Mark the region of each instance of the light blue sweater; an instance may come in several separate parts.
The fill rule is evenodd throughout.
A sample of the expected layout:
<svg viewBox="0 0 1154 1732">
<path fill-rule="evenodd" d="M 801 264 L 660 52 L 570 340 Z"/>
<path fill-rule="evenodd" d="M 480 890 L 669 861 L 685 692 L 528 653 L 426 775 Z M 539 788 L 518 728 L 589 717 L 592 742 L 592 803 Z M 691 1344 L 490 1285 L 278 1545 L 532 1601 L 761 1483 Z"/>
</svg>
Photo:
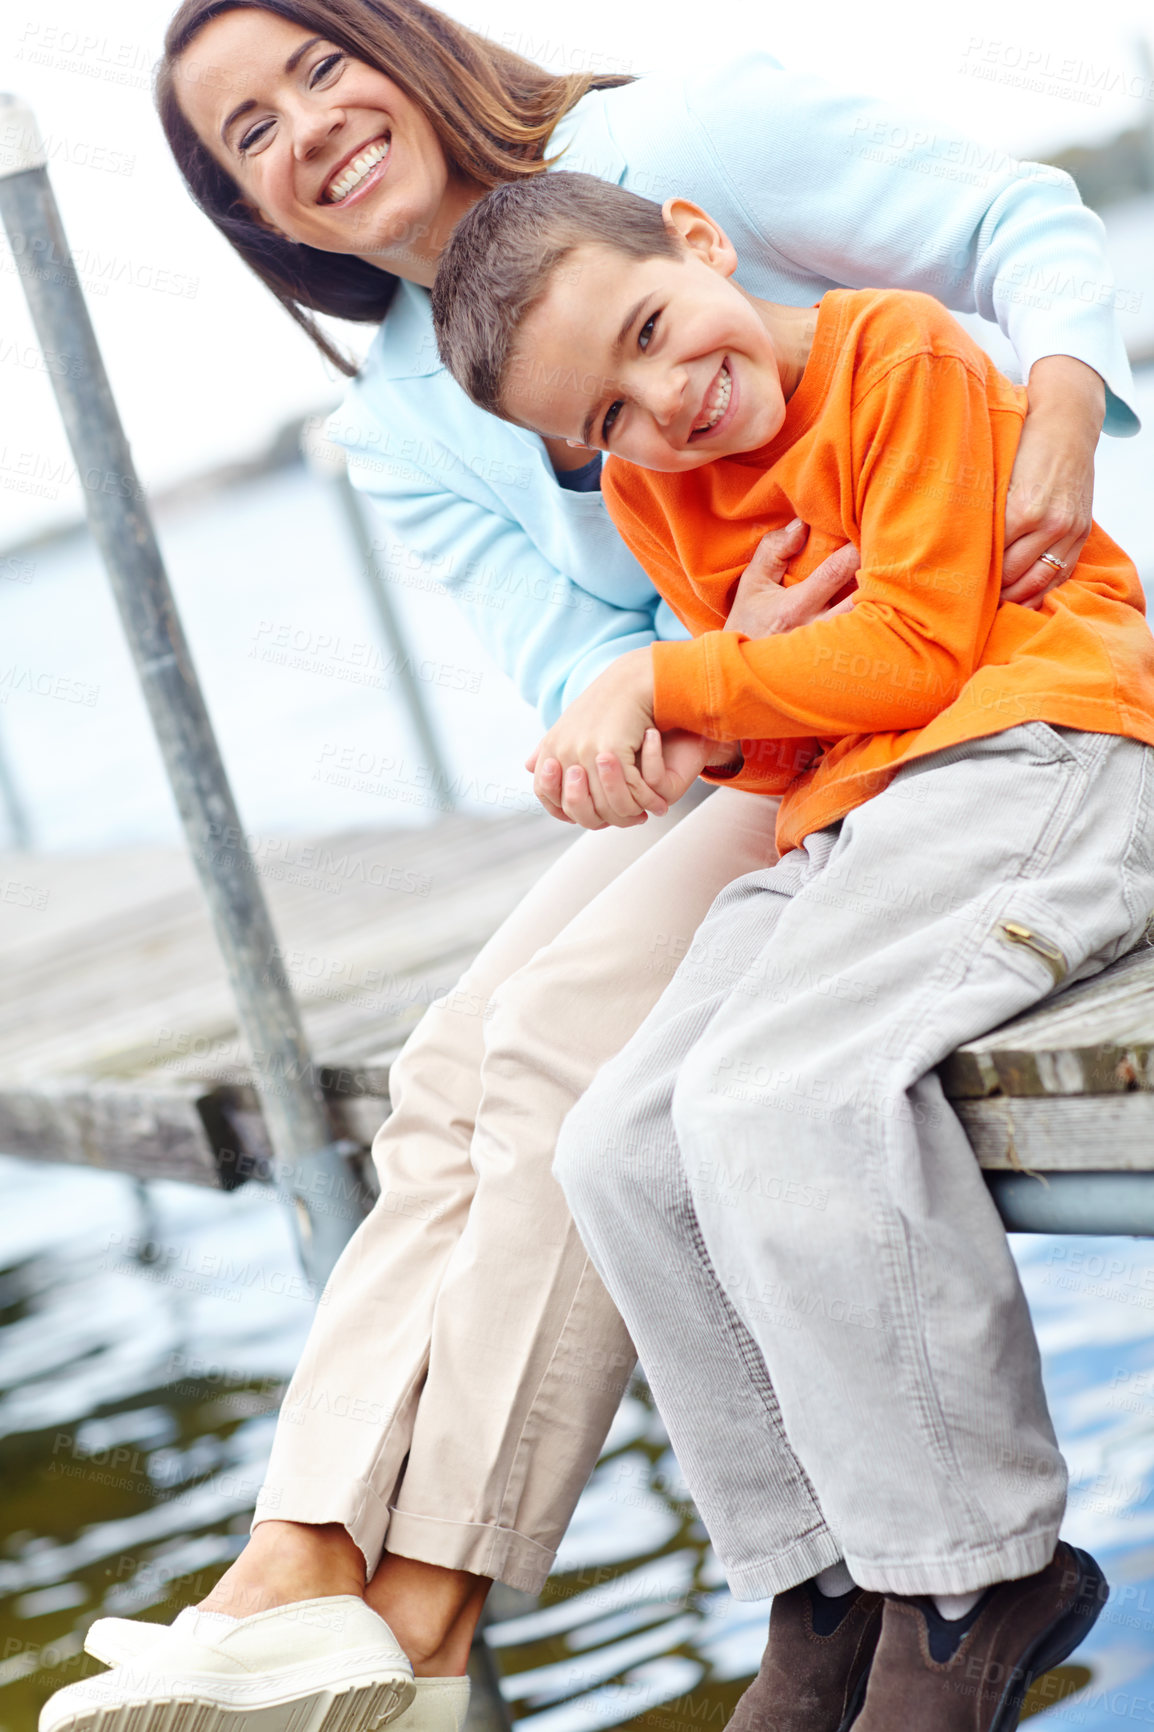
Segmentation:
<svg viewBox="0 0 1154 1732">
<path fill-rule="evenodd" d="M 875 101 L 784 70 L 763 51 L 683 75 L 656 75 L 585 97 L 555 128 L 549 154 L 566 147 L 559 166 L 597 174 L 659 201 L 677 193 L 703 205 L 730 235 L 740 260 L 739 282 L 757 296 L 792 305 L 810 305 L 831 287 L 883 286 L 927 291 L 958 311 L 976 311 L 1000 324 L 1013 344 L 1025 378 L 1036 359 L 1057 352 L 1084 360 L 1107 381 L 1107 431 L 1136 432 L 1130 371 L 1113 312 L 1113 286 L 1099 219 L 1082 205 L 1071 178 L 1049 167 L 1021 163 Z M 654 640 L 686 636 L 615 532 L 600 494 L 562 490 L 541 440 L 474 407 L 438 361 L 427 291 L 403 282 L 358 378 L 329 424 L 330 436 L 348 448 L 352 481 L 379 509 L 388 556 L 419 583 L 445 584 L 482 640 L 547 724 L 617 656 Z"/>
</svg>

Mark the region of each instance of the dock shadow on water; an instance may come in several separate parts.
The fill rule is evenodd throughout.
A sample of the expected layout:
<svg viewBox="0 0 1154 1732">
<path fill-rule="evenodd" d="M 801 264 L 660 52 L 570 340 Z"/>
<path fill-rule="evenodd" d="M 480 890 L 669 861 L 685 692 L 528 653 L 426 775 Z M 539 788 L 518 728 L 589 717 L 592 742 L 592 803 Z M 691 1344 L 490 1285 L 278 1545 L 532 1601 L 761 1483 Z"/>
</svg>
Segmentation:
<svg viewBox="0 0 1154 1732">
<path fill-rule="evenodd" d="M 53 1689 L 100 1668 L 82 1652 L 83 1631 L 98 1614 L 165 1620 L 203 1595 L 244 1543 L 280 1400 L 308 1327 L 311 1308 L 279 1207 L 252 1185 L 228 1197 L 164 1182 L 149 1187 L 147 1213 L 132 1181 L 110 1174 L 0 1160 L 0 1456 L 6 1536 L 0 1556 L 0 1732 L 33 1732 L 39 1708 Z M 509 1709 L 525 1732 L 590 1732 L 623 1725 L 653 1732 L 720 1732 L 761 1656 L 769 1606 L 732 1601 L 643 1383 L 629 1390 L 540 1602 L 502 1593 L 489 1637 Z M 1096 1551 L 1113 1583 L 1111 1599 L 1085 1648 L 1034 1688 L 1023 1718 L 1088 1732 L 1154 1720 L 1154 1247 L 1138 1241 L 1017 1240 L 1015 1244 L 1046 1360 L 1047 1385 L 1073 1478 L 1068 1537 Z"/>
</svg>

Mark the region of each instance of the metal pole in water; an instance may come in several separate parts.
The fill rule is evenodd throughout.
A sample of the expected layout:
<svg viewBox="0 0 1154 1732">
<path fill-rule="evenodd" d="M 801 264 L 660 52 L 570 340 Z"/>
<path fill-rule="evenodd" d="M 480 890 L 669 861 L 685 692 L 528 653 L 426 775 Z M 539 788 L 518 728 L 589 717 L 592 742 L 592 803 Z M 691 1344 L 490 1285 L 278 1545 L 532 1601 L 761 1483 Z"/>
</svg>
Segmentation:
<svg viewBox="0 0 1154 1732">
<path fill-rule="evenodd" d="M 361 573 L 381 635 L 393 659 L 397 683 L 419 746 L 433 778 L 434 789 L 440 793 L 443 809 L 452 809 L 456 804 L 442 750 L 414 669 L 406 638 L 388 592 L 387 579 L 372 539 L 363 504 L 349 476 L 344 450 L 313 428 L 301 442 L 306 461 L 318 476 L 331 479 L 338 492 L 341 509 L 358 555 Z"/>
<path fill-rule="evenodd" d="M 2 734 L 0 735 L 0 803 L 3 807 L 10 837 L 10 846 L 22 852 L 31 849 L 31 827 L 26 808 L 9 765 Z"/>
<path fill-rule="evenodd" d="M 275 1178 L 291 1209 L 305 1271 L 319 1286 L 363 1215 L 360 1186 L 344 1155 L 349 1146 L 334 1140 L 281 953 L 216 742 L 48 178 L 45 155 L 31 110 L 13 96 L 0 95 L 0 123 L 17 144 L 0 175 L 0 208 L 42 349 L 69 362 L 50 374 L 81 482 L 90 529 L 103 557 L 228 973 L 273 1152 Z"/>
</svg>

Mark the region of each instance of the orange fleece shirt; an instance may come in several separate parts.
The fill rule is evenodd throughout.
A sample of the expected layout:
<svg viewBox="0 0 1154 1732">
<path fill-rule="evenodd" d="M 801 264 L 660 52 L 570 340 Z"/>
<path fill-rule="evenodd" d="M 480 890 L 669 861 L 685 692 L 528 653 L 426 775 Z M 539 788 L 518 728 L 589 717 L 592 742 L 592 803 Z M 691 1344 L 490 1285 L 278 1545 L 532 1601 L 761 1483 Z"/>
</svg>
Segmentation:
<svg viewBox="0 0 1154 1732">
<path fill-rule="evenodd" d="M 1026 408 L 1026 392 L 1010 383 L 938 302 L 920 293 L 835 289 L 821 300 L 811 354 L 777 437 L 766 447 L 681 474 L 651 473 L 611 457 L 602 480 L 605 498 L 619 531 L 694 640 L 654 644 L 655 720 L 662 730 L 685 728 L 716 739 L 740 739 L 747 763 L 732 784 L 767 794 L 784 793 L 776 838 L 783 853 L 885 788 L 900 764 L 1031 720 L 1154 743 L 1154 649 L 1136 569 L 1096 524 L 1075 570 L 1035 611 L 1000 600 L 1005 498 Z M 758 640 L 722 630 L 736 587 L 761 535 L 800 516 L 811 526 L 810 538 L 786 582 L 798 582 L 847 540 L 860 549 L 857 599 L 850 613 Z"/>
</svg>

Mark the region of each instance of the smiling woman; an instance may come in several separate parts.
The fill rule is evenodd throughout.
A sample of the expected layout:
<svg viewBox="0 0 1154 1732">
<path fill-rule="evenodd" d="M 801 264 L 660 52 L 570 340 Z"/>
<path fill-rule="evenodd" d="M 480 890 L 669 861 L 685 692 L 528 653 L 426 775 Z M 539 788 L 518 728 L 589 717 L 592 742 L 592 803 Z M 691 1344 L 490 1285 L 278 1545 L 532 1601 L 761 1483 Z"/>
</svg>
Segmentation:
<svg viewBox="0 0 1154 1732">
<path fill-rule="evenodd" d="M 301 6 L 278 0 L 260 8 L 227 0 L 186 0 L 169 25 L 155 92 L 162 125 L 194 199 L 341 371 L 355 371 L 309 315 L 316 310 L 356 321 L 381 322 L 393 301 L 397 272 L 430 285 L 439 252 L 457 219 L 484 190 L 521 174 L 541 172 L 543 146 L 558 121 L 587 91 L 629 82 L 623 76 L 553 75 L 412 0 L 387 0 L 371 6 L 336 0 Z M 363 212 L 366 195 L 387 175 L 389 192 Z M 363 173 L 366 157 L 377 172 Z"/>
<path fill-rule="evenodd" d="M 827 289 L 865 284 L 922 290 L 1000 321 L 1016 347 L 1031 403 L 1009 493 L 1002 578 L 1011 602 L 1038 596 L 1055 576 L 1039 556 L 1073 564 L 1087 532 L 1097 434 L 1134 430 L 1130 379 L 1108 291 L 1080 301 L 1075 284 L 1110 284 L 1100 228 L 1065 175 L 1012 161 L 873 100 L 785 70 L 760 47 L 673 76 L 558 78 L 415 0 L 185 0 L 170 26 L 156 90 L 161 120 L 192 197 L 286 309 L 347 372 L 317 313 L 381 326 L 332 428 L 393 540 L 442 582 L 547 726 L 616 659 L 686 634 L 611 525 L 588 454 L 499 421 L 469 400 L 438 360 L 428 289 L 452 226 L 488 189 L 565 164 L 656 199 L 687 199 L 710 213 L 741 254 L 743 287 L 806 318 Z M 551 1167 L 568 1110 L 649 1013 L 720 890 L 774 860 L 775 800 L 722 786 L 678 824 L 655 798 L 647 822 L 626 828 L 591 764 L 571 768 L 550 807 L 603 828 L 569 849 L 485 947 L 456 989 L 429 1010 L 390 1072 L 391 1115 L 373 1143 L 382 1196 L 335 1268 L 279 1420 L 250 1541 L 203 1604 L 167 1628 L 101 1620 L 92 1641 L 112 1670 L 60 1692 L 46 1708 L 41 1732 L 92 1732 L 131 1721 L 134 1732 L 237 1724 L 237 1674 L 262 1732 L 319 1732 L 355 1722 L 369 1732 L 403 1709 L 405 1732 L 456 1732 L 465 1711 L 468 1648 L 492 1578 L 535 1593 L 542 1586 L 631 1374 L 632 1343 L 581 1245 Z M 784 519 L 752 544 L 727 625 L 759 637 L 758 599 L 789 583 L 795 625 L 821 615 L 852 582 L 853 553 Z M 720 375 L 703 386 L 697 427 L 720 429 L 741 409 Z M 941 162 L 984 164 L 943 192 Z M 1070 284 L 1069 298 L 1023 294 L 1039 278 Z M 708 760 L 716 745 L 686 734 L 681 743 Z M 794 1716 L 789 1732 L 824 1732 Z"/>
</svg>

